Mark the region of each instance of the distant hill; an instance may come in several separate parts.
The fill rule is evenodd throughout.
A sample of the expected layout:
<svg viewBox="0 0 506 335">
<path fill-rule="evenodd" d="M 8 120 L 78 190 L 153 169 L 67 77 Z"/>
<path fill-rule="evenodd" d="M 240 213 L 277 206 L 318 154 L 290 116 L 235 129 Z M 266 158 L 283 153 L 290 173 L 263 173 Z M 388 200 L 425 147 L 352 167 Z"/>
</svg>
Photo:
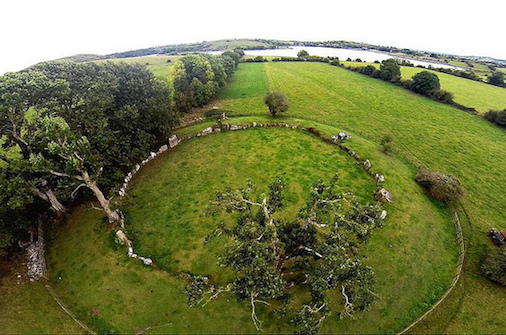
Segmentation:
<svg viewBox="0 0 506 335">
<path fill-rule="evenodd" d="M 272 49 L 294 45 L 294 42 L 288 41 L 257 39 L 222 39 L 224 40 L 208 41 L 204 41 L 199 43 L 183 44 L 177 44 L 154 47 L 110 54 L 105 56 L 107 58 L 117 58 L 136 57 L 157 54 L 173 55 L 177 54 L 198 52 L 207 51 L 220 51 L 237 49 L 237 48 L 245 50 Z"/>
</svg>

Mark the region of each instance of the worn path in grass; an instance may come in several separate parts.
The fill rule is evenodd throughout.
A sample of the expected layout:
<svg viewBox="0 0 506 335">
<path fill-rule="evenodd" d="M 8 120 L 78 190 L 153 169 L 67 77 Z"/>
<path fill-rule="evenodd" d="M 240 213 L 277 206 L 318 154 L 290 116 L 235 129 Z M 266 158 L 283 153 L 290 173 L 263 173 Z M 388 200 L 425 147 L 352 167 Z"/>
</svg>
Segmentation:
<svg viewBox="0 0 506 335">
<path fill-rule="evenodd" d="M 288 113 L 295 117 L 313 119 L 326 124 L 344 128 L 378 142 L 385 133 L 393 134 L 395 150 L 401 155 L 418 164 L 453 174 L 461 180 L 466 192 L 463 202 L 470 224 L 467 234 L 469 241 L 469 255 L 465 278 L 466 294 L 454 318 L 443 321 L 448 330 L 454 332 L 491 332 L 504 330 L 506 315 L 506 309 L 500 307 L 506 299 L 506 291 L 482 279 L 478 270 L 480 261 L 489 245 L 486 233 L 493 225 L 505 230 L 504 214 L 506 210 L 506 176 L 503 171 L 506 161 L 506 132 L 480 118 L 420 96 L 399 87 L 346 70 L 317 63 L 300 64 L 286 63 L 278 64 L 271 63 L 254 66 L 262 66 L 269 81 L 269 89 L 277 89 L 286 93 L 292 106 Z M 223 108 L 234 110 L 239 114 L 260 110 L 260 106 L 243 108 L 240 99 L 223 100 Z M 471 324 L 465 321 L 469 316 L 474 316 Z"/>
</svg>

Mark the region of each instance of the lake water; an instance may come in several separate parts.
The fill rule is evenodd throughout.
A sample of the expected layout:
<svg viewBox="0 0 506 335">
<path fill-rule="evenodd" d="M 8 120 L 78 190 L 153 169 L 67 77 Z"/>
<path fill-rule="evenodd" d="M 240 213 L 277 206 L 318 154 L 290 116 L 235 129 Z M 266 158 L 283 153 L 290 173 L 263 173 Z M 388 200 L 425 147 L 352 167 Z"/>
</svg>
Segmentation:
<svg viewBox="0 0 506 335">
<path fill-rule="evenodd" d="M 459 68 L 451 65 L 434 62 L 423 61 L 410 59 L 409 58 L 399 57 L 383 52 L 368 50 L 348 49 L 324 47 L 310 47 L 294 46 L 294 47 L 279 49 L 251 50 L 246 50 L 244 51 L 246 55 L 255 56 L 265 56 L 288 57 L 296 57 L 298 52 L 301 50 L 306 50 L 311 55 L 325 57 L 338 57 L 342 62 L 349 58 L 353 60 L 359 58 L 363 61 L 367 62 L 382 61 L 391 58 L 397 58 L 406 59 L 416 66 L 421 65 L 427 67 L 430 65 L 436 68 L 448 68 L 457 69 Z"/>
</svg>

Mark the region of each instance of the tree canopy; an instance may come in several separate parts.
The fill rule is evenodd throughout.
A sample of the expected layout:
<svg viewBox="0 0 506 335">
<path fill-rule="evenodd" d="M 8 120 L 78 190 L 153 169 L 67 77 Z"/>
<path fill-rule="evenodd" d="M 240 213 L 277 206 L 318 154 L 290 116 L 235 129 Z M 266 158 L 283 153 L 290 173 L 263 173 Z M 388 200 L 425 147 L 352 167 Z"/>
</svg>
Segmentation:
<svg viewBox="0 0 506 335">
<path fill-rule="evenodd" d="M 397 82 L 400 80 L 401 76 L 400 66 L 398 64 L 396 60 L 391 58 L 392 59 L 383 60 L 380 66 L 380 70 L 379 75 L 382 80 L 393 82 Z"/>
<path fill-rule="evenodd" d="M 206 276 L 194 276 L 186 288 L 190 306 L 204 305 L 224 292 L 232 292 L 239 301 L 247 301 L 251 308 L 252 320 L 257 330 L 261 330 L 261 321 L 257 314 L 257 305 L 269 305 L 274 301 L 279 301 L 285 314 L 290 300 L 289 286 L 298 286 L 309 293 L 310 298 L 303 301 L 298 312 L 291 319 L 303 334 L 317 332 L 326 318 L 333 313 L 343 317 L 350 317 L 356 312 L 366 309 L 374 299 L 374 275 L 371 268 L 363 265 L 358 254 L 358 247 L 368 239 L 375 228 L 382 225 L 380 206 L 373 204 L 362 204 L 350 193 L 343 194 L 334 192 L 338 179 L 337 174 L 329 183 L 321 181 L 312 185 L 306 205 L 301 208 L 296 218 L 290 221 L 283 220 L 275 214 L 282 209 L 286 184 L 284 178 L 277 178 L 269 187 L 268 194 L 255 201 L 254 193 L 256 188 L 249 182 L 243 187 L 237 190 L 228 189 L 218 193 L 211 207 L 214 213 L 222 210 L 238 213 L 239 217 L 233 226 L 222 224 L 206 239 L 206 243 L 216 236 L 224 234 L 229 237 L 229 243 L 217 262 L 221 265 L 234 271 L 234 277 L 228 284 L 221 286 L 214 283 Z M 333 290 L 343 298 L 331 304 L 329 290 Z"/>
<path fill-rule="evenodd" d="M 430 92 L 440 89 L 440 84 L 439 79 L 437 75 L 431 72 L 427 71 L 422 71 L 412 76 L 412 81 L 410 87 L 412 91 L 425 95 L 429 95 Z"/>
<path fill-rule="evenodd" d="M 169 135 L 171 129 L 178 121 L 178 116 L 172 107 L 169 88 L 164 82 L 158 81 L 144 66 L 136 65 L 106 63 L 102 64 L 88 63 L 50 62 L 37 65 L 26 71 L 8 74 L 0 78 L 0 127 L 2 134 L 0 144 L 0 212 L 5 213 L 0 220 L 2 231 L 0 246 L 7 246 L 20 236 L 38 214 L 49 208 L 56 212 L 66 211 L 65 204 L 83 187 L 90 189 L 100 202 L 110 220 L 118 220 L 118 215 L 109 205 L 109 201 L 104 193 L 112 189 L 133 165 L 143 159 L 158 140 Z"/>
<path fill-rule="evenodd" d="M 488 82 L 493 85 L 498 86 L 504 87 L 505 85 L 504 75 L 502 72 L 498 71 L 496 71 L 488 78 Z"/>
<path fill-rule="evenodd" d="M 274 92 L 269 92 L 264 98 L 264 102 L 268 108 L 269 109 L 269 113 L 274 117 L 275 115 L 279 113 L 285 112 L 289 109 L 289 104 L 286 96 L 281 92 L 277 91 L 272 91 Z"/>
</svg>

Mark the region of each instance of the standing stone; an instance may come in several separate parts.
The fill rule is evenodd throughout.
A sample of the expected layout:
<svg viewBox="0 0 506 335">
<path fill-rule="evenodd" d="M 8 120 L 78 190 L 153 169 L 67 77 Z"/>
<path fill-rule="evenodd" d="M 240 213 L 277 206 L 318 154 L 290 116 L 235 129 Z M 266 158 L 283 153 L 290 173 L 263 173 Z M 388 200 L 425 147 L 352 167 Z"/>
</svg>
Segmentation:
<svg viewBox="0 0 506 335">
<path fill-rule="evenodd" d="M 378 201 L 386 201 L 391 202 L 392 200 L 392 198 L 391 193 L 384 188 L 381 188 L 375 195 L 375 199 Z"/>
<path fill-rule="evenodd" d="M 179 141 L 177 137 L 177 135 L 172 135 L 169 139 L 169 147 L 172 148 L 176 146 L 177 144 L 178 146 Z"/>
<path fill-rule="evenodd" d="M 367 169 L 367 171 L 371 168 L 371 164 L 369 160 L 366 160 L 364 163 L 364 167 L 366 171 Z"/>
</svg>

